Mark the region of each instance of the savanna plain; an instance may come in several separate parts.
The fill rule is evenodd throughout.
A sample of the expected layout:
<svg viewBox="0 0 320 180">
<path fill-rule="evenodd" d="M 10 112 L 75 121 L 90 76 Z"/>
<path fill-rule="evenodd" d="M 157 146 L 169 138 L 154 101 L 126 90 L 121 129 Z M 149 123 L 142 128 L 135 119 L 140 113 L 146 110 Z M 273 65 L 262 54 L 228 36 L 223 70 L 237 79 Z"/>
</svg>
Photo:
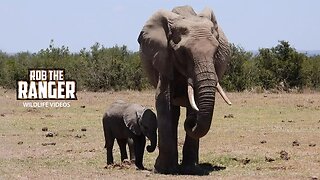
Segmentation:
<svg viewBox="0 0 320 180">
<path fill-rule="evenodd" d="M 158 151 L 151 153 L 145 152 L 144 164 L 149 170 L 137 171 L 133 165 L 121 163 L 119 149 L 116 142 L 114 148 L 114 156 L 116 164 L 106 169 L 106 161 L 102 123 L 103 113 L 112 102 L 119 99 L 134 103 L 138 103 L 150 107 L 154 107 L 154 91 L 86 92 L 77 92 L 78 100 L 70 102 L 70 108 L 29 108 L 23 107 L 23 101 L 17 101 L 15 91 L 13 90 L 0 89 L 0 179 L 139 179 L 143 178 L 148 179 L 320 179 L 320 93 L 307 92 L 302 94 L 296 93 L 227 93 L 233 104 L 228 106 L 217 93 L 213 122 L 209 133 L 204 137 L 200 139 L 200 163 L 206 164 L 211 167 L 211 173 L 207 176 L 165 175 L 157 174 L 152 171 Z M 181 114 L 179 124 L 179 136 L 178 141 L 179 157 L 181 161 L 181 152 L 185 134 L 183 127 L 185 116 L 185 109 L 181 108 Z"/>
</svg>

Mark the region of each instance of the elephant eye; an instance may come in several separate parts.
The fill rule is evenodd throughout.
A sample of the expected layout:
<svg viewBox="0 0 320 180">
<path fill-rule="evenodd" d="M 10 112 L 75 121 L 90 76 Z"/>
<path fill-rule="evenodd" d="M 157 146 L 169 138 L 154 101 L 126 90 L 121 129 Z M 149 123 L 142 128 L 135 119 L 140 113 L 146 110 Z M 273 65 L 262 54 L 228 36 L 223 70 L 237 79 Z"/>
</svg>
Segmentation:
<svg viewBox="0 0 320 180">
<path fill-rule="evenodd" d="M 173 33 L 171 37 L 172 41 L 176 44 L 178 44 L 181 40 L 181 39 L 180 35 L 176 34 Z"/>
<path fill-rule="evenodd" d="M 214 34 L 215 30 L 215 28 L 213 27 L 211 27 L 211 33 Z"/>
<path fill-rule="evenodd" d="M 219 35 L 215 27 L 211 27 L 211 32 L 214 37 L 219 38 Z"/>
<path fill-rule="evenodd" d="M 181 40 L 181 36 L 186 35 L 187 35 L 189 31 L 188 30 L 188 29 L 183 27 L 180 27 L 172 29 L 172 33 L 171 38 L 175 44 L 178 44 Z"/>
<path fill-rule="evenodd" d="M 186 28 L 182 27 L 178 29 L 178 30 L 181 35 L 185 35 L 188 34 L 188 29 Z"/>
</svg>

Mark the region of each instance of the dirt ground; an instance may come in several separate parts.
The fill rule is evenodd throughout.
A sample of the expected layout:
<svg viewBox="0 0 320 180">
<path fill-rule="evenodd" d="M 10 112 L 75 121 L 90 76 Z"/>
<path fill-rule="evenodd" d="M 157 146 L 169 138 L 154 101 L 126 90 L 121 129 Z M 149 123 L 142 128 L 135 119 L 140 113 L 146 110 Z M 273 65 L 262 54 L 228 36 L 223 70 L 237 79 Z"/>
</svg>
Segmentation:
<svg viewBox="0 0 320 180">
<path fill-rule="evenodd" d="M 115 166 L 105 169 L 106 161 L 103 133 L 101 119 L 105 110 L 113 101 L 120 99 L 130 102 L 137 102 L 149 107 L 154 107 L 154 91 L 135 92 L 131 91 L 95 93 L 91 92 L 78 92 L 78 101 L 70 101 L 70 107 L 64 108 L 29 108 L 23 107 L 23 101 L 17 101 L 15 91 L 11 90 L 0 89 L 0 179 L 123 179 L 135 179 L 139 178 L 152 179 L 320 179 L 320 93 L 294 94 L 279 94 L 227 93 L 233 103 L 232 107 L 225 104 L 221 97 L 217 95 L 213 121 L 210 132 L 200 140 L 200 162 L 210 164 L 212 172 L 207 176 L 164 175 L 156 174 L 151 171 L 137 171 L 133 165 L 120 164 L 119 148 L 116 143 L 114 148 Z M 181 150 L 184 138 L 183 122 L 185 118 L 185 111 L 183 107 L 179 127 L 179 155 L 181 160 Z M 152 169 L 158 150 L 153 153 L 145 153 L 144 163 L 147 168 Z"/>
</svg>

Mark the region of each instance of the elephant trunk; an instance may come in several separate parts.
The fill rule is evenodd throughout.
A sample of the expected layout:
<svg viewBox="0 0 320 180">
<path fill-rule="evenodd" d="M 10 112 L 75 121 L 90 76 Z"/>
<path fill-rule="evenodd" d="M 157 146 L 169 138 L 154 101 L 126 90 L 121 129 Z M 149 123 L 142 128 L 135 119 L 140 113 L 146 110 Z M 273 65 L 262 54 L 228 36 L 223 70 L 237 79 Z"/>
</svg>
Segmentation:
<svg viewBox="0 0 320 180">
<path fill-rule="evenodd" d="M 206 135 L 209 130 L 211 125 L 214 107 L 215 101 L 215 92 L 217 84 L 215 72 L 206 71 L 201 73 L 200 73 L 195 77 L 196 81 L 195 88 L 195 95 L 197 102 L 199 110 L 197 113 L 197 117 L 195 121 L 189 120 L 190 121 L 185 121 L 185 129 L 187 134 L 191 137 L 195 139 L 198 139 Z"/>
<path fill-rule="evenodd" d="M 149 139 L 151 144 L 146 147 L 147 151 L 150 152 L 154 152 L 156 148 L 157 144 L 157 133 L 155 132 L 156 133 L 151 133 L 153 134 L 149 137 L 147 138 Z"/>
</svg>

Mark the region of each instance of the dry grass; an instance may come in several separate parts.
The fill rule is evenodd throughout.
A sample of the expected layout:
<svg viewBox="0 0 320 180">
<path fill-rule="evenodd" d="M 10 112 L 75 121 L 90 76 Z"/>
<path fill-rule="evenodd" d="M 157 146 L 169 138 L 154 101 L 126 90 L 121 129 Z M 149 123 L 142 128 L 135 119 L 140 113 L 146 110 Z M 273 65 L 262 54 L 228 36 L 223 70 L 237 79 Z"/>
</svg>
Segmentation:
<svg viewBox="0 0 320 180">
<path fill-rule="evenodd" d="M 213 123 L 208 135 L 201 139 L 200 146 L 200 162 L 209 163 L 214 166 L 225 167 L 225 170 L 214 171 L 208 176 L 201 177 L 197 176 L 183 176 L 161 175 L 148 171 L 136 171 L 134 166 L 116 166 L 111 169 L 104 169 L 105 163 L 105 153 L 101 117 L 110 103 L 117 99 L 121 99 L 131 102 L 136 102 L 152 108 L 154 104 L 154 92 L 150 91 L 144 92 L 134 92 L 130 91 L 98 93 L 88 92 L 78 92 L 78 101 L 71 101 L 71 108 L 24 108 L 21 101 L 15 100 L 15 91 L 0 89 L 0 139 L 1 143 L 0 150 L 0 179 L 42 179 L 46 178 L 55 179 L 107 179 L 111 177 L 115 179 L 135 179 L 139 178 L 156 179 L 197 179 L 202 178 L 267 179 L 304 179 L 314 177 L 320 178 L 320 93 L 298 94 L 266 94 L 234 93 L 228 94 L 233 103 L 231 107 L 227 106 L 220 97 L 217 97 Z M 183 123 L 185 116 L 183 108 L 179 128 L 179 144 L 180 154 L 184 138 Z M 146 152 L 144 162 L 146 167 L 152 169 L 157 152 L 151 154 Z M 56 134 L 52 137 L 46 137 L 46 132 L 41 130 L 45 127 Z M 289 160 L 280 159 L 281 150 L 288 152 Z M 119 152 L 117 144 L 114 149 L 115 160 L 119 162 Z M 42 143 L 55 143 L 57 144 L 43 146 Z M 298 141 L 299 146 L 293 146 L 293 141 Z M 86 131 L 80 130 L 86 127 Z"/>
</svg>

